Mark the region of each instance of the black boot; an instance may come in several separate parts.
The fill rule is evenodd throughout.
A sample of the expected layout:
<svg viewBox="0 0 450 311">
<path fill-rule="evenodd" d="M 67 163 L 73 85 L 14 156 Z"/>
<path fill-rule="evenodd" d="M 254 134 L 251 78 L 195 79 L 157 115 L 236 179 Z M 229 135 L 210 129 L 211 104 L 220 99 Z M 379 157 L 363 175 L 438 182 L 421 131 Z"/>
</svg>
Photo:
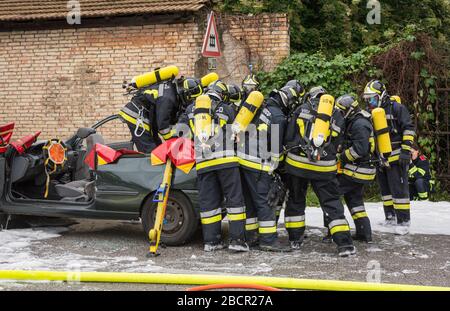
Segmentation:
<svg viewBox="0 0 450 311">
<path fill-rule="evenodd" d="M 274 252 L 291 252 L 292 250 L 290 246 L 281 244 L 277 239 L 275 242 L 271 243 L 266 243 L 260 242 L 259 246 L 259 250 L 263 251 Z"/>
</svg>

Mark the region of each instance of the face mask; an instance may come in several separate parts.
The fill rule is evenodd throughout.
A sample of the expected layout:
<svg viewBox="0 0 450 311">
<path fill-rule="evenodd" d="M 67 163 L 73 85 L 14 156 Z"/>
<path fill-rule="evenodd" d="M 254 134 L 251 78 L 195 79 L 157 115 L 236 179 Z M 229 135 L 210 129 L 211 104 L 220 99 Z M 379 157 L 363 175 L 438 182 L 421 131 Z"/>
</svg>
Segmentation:
<svg viewBox="0 0 450 311">
<path fill-rule="evenodd" d="M 377 96 L 373 96 L 371 97 L 365 98 L 365 103 L 366 101 L 369 110 L 372 110 L 378 107 L 378 98 Z"/>
</svg>

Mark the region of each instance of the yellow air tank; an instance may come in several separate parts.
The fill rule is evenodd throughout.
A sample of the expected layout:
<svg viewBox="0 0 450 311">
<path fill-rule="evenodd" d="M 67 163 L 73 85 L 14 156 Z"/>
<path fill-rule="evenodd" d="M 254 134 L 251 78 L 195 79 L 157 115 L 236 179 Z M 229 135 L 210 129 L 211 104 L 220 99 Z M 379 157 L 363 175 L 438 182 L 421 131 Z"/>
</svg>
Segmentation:
<svg viewBox="0 0 450 311">
<path fill-rule="evenodd" d="M 378 151 L 381 154 L 388 155 L 392 152 L 392 148 L 391 143 L 388 127 L 385 111 L 383 108 L 375 108 L 372 112 L 372 116 L 374 128 L 375 132 L 377 132 L 376 138 Z"/>
<path fill-rule="evenodd" d="M 201 95 L 196 99 L 195 106 L 194 114 L 195 122 L 195 136 L 199 139 L 201 143 L 206 143 L 208 139 L 212 136 L 212 129 L 211 104 L 211 99 L 206 95 Z"/>
<path fill-rule="evenodd" d="M 330 124 L 329 117 L 327 121 L 317 117 L 314 123 L 312 138 L 313 143 L 317 147 L 321 147 L 328 137 L 330 132 Z M 334 102 L 334 97 L 330 95 L 326 94 L 326 95 L 321 96 L 318 108 L 318 114 L 331 117 L 333 112 Z"/>
<path fill-rule="evenodd" d="M 140 88 L 149 86 L 159 82 L 171 79 L 177 76 L 179 72 L 178 67 L 173 65 L 158 69 L 154 71 L 150 72 L 134 77 L 132 81 L 136 88 Z"/>
<path fill-rule="evenodd" d="M 262 93 L 258 91 L 252 91 L 249 95 L 245 102 L 241 106 L 237 115 L 232 125 L 232 129 L 233 133 L 238 133 L 242 131 L 245 131 L 248 126 L 252 120 L 264 100 L 264 97 Z"/>
<path fill-rule="evenodd" d="M 217 73 L 213 72 L 210 73 L 204 76 L 200 79 L 202 87 L 206 87 L 211 83 L 215 82 L 215 81 L 219 80 L 219 77 Z"/>
</svg>

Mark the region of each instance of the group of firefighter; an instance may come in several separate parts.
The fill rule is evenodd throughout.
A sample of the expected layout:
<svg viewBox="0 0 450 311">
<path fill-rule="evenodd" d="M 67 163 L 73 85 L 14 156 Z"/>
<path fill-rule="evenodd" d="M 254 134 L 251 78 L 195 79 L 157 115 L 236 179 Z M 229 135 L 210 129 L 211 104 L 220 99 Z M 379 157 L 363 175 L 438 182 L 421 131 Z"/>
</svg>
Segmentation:
<svg viewBox="0 0 450 311">
<path fill-rule="evenodd" d="M 395 234 L 408 234 L 410 224 L 410 198 L 427 199 L 430 188 L 429 164 L 415 143 L 415 129 L 406 106 L 401 104 L 399 97 L 389 95 L 384 84 L 376 79 L 366 85 L 362 95 L 369 111 L 363 110 L 355 96 L 347 94 L 335 98 L 319 85 L 308 90 L 297 80 L 288 81 L 283 87 L 273 90 L 265 97 L 259 90 L 260 84 L 254 74 L 247 75 L 240 86 L 222 82 L 214 72 L 200 78 L 177 78 L 178 67 L 169 66 L 136 77 L 127 85 L 133 99 L 120 111 L 120 116 L 127 123 L 138 151 L 149 153 L 163 141 L 176 137 L 187 137 L 194 140 L 200 213 L 205 251 L 212 251 L 228 247 L 231 251 L 244 252 L 254 248 L 264 251 L 284 252 L 300 249 L 305 237 L 305 213 L 307 192 L 309 183 L 320 201 L 328 234 L 323 241 L 336 243 L 339 256 L 345 257 L 357 253 L 352 240 L 372 243 L 371 225 L 364 204 L 364 186 L 377 178 L 380 187 L 387 225 L 393 226 Z M 285 206 L 284 223 L 289 236 L 289 245 L 280 243 L 276 232 L 281 206 Z M 221 227 L 225 208 L 229 224 L 229 242 L 224 244 Z M 345 215 L 342 196 L 355 223 L 356 233 L 352 236 Z"/>
</svg>

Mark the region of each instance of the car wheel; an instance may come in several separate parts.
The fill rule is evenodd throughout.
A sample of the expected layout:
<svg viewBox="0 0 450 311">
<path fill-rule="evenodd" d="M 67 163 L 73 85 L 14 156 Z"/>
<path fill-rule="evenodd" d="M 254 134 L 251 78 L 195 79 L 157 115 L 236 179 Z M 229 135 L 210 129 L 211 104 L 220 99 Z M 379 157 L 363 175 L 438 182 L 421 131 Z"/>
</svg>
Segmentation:
<svg viewBox="0 0 450 311">
<path fill-rule="evenodd" d="M 194 235 L 198 228 L 199 220 L 190 201 L 182 192 L 172 191 L 169 195 L 163 227 L 163 231 L 161 237 L 161 242 L 170 246 L 178 246 L 187 243 Z M 149 196 L 144 203 L 141 215 L 142 222 L 146 236 L 154 225 L 156 214 L 157 203 L 153 202 L 153 196 Z"/>
</svg>

